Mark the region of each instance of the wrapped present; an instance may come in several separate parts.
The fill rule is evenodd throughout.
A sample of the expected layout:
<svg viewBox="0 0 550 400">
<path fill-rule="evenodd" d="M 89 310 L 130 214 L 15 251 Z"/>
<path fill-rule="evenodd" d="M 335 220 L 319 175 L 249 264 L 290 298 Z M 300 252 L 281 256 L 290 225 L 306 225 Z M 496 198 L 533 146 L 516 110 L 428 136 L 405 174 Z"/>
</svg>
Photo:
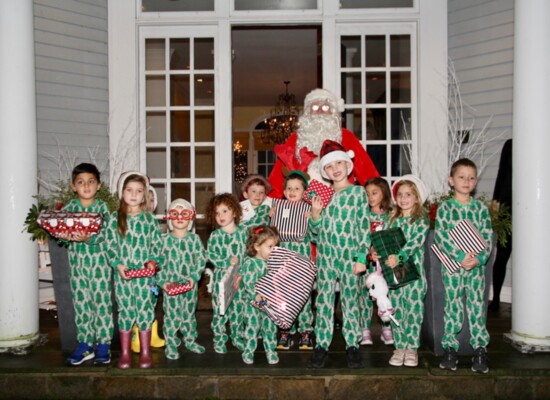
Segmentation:
<svg viewBox="0 0 550 400">
<path fill-rule="evenodd" d="M 170 296 L 174 296 L 188 292 L 192 290 L 192 287 L 190 283 L 184 283 L 182 284 L 174 285 L 170 287 L 167 291 L 168 295 Z"/>
<path fill-rule="evenodd" d="M 254 305 L 261 309 L 282 329 L 289 329 L 311 294 L 313 287 L 317 270 L 315 265 L 311 260 L 296 252 L 279 247 L 274 247 L 267 266 L 268 272 L 258 280 L 255 286 L 256 293 L 262 296 L 264 300 Z"/>
<path fill-rule="evenodd" d="M 251 200 L 246 199 L 248 200 L 241 201 L 240 204 L 242 211 L 242 221 L 244 222 L 248 221 L 254 217 L 256 213 L 250 201 Z M 273 199 L 269 197 L 266 197 L 264 201 L 263 201 L 261 205 L 266 205 L 270 207 L 272 206 L 272 203 Z"/>
<path fill-rule="evenodd" d="M 91 235 L 94 235 L 98 233 L 103 223 L 103 217 L 101 213 L 81 212 L 70 212 L 54 210 L 50 211 L 45 211 L 40 214 L 37 219 L 37 223 L 51 235 L 57 238 L 61 234 L 67 234 L 71 235 L 77 232 L 87 233 Z"/>
<path fill-rule="evenodd" d="M 270 225 L 274 226 L 278 229 L 281 242 L 303 241 L 307 233 L 309 214 L 311 210 L 311 205 L 305 202 L 292 202 L 285 200 L 273 199 L 273 205 L 275 208 L 275 212 L 270 221 Z"/>
<path fill-rule="evenodd" d="M 229 267 L 225 272 L 221 279 L 218 283 L 218 306 L 220 315 L 224 315 L 232 301 L 238 289 L 237 283 L 240 278 L 239 267 L 238 263 L 236 265 Z"/>
<path fill-rule="evenodd" d="M 331 198 L 335 191 L 330 187 L 317 180 L 313 179 L 309 183 L 308 187 L 303 196 L 304 200 L 310 204 L 311 204 L 312 198 L 319 197 L 322 201 L 324 209 L 329 203 Z"/>
<path fill-rule="evenodd" d="M 454 242 L 459 249 L 467 253 L 473 253 L 477 255 L 482 251 L 488 248 L 488 244 L 470 220 L 465 219 L 458 222 L 452 230 L 448 233 Z M 450 258 L 444 253 L 434 244 L 431 247 L 431 248 L 450 274 L 454 273 L 462 266 L 458 262 Z"/>
<path fill-rule="evenodd" d="M 158 271 L 159 269 L 157 265 L 154 261 L 150 261 L 154 263 L 154 269 L 148 268 L 147 265 L 149 263 L 144 263 L 144 264 L 143 268 L 138 269 L 128 270 L 126 272 L 126 277 L 130 278 L 131 279 L 147 277 L 151 277 L 155 275 Z"/>
<path fill-rule="evenodd" d="M 375 232 L 383 230 L 385 225 L 383 221 L 371 221 L 370 224 L 370 232 Z"/>
<path fill-rule="evenodd" d="M 382 269 L 382 273 L 387 283 L 389 288 L 398 288 L 418 279 L 420 275 L 416 266 L 413 261 L 409 259 L 393 268 L 385 265 L 385 262 L 390 255 L 398 254 L 401 249 L 406 243 L 406 239 L 401 228 L 393 228 L 389 229 L 371 232 L 371 237 L 372 247 L 376 250 L 377 254 L 381 257 L 380 262 Z"/>
</svg>

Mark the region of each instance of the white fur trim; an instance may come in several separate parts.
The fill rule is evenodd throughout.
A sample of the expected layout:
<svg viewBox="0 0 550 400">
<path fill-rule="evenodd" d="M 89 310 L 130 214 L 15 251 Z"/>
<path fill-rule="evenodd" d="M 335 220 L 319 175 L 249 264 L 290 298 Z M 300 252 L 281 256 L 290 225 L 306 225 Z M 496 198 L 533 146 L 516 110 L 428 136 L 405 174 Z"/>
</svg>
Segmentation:
<svg viewBox="0 0 550 400">
<path fill-rule="evenodd" d="M 179 198 L 172 201 L 167 209 L 170 210 L 174 209 L 179 206 L 184 209 L 194 211 L 195 209 L 191 203 L 184 199 Z M 170 230 L 172 231 L 173 229 L 172 221 L 168 219 L 167 223 Z M 188 230 L 191 231 L 193 227 L 193 221 L 192 219 L 189 223 Z"/>
<path fill-rule="evenodd" d="M 348 176 L 352 172 L 353 168 L 353 163 L 352 159 L 354 156 L 354 151 L 350 150 L 346 152 L 338 150 L 327 153 L 324 157 L 322 157 L 320 161 L 321 169 L 321 176 L 326 179 L 330 179 L 324 170 L 325 166 L 331 162 L 340 160 L 345 161 L 350 163 L 350 166 L 348 166 L 347 171 Z"/>
<path fill-rule="evenodd" d="M 407 174 L 397 179 L 393 185 L 391 190 L 394 200 L 396 200 L 396 187 L 398 183 L 405 180 L 413 182 L 417 188 L 421 199 L 422 204 L 425 202 L 429 194 L 427 188 L 423 182 L 420 178 L 416 176 L 411 174 Z"/>
<path fill-rule="evenodd" d="M 122 173 L 118 180 L 117 185 L 119 199 L 123 198 L 122 197 L 122 192 L 126 179 L 131 175 L 139 175 L 145 178 L 145 179 L 147 183 L 147 190 L 149 190 L 149 181 L 148 177 L 144 174 L 138 171 L 127 171 L 123 173 Z"/>
</svg>

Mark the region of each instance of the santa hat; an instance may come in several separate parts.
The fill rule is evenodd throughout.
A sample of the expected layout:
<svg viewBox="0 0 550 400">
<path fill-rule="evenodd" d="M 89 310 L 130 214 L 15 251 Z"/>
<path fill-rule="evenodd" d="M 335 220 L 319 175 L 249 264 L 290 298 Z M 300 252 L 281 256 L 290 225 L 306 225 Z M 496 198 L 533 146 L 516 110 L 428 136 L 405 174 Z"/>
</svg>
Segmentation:
<svg viewBox="0 0 550 400">
<path fill-rule="evenodd" d="M 168 208 L 168 210 L 176 209 L 177 207 L 181 207 L 181 208 L 186 210 L 195 211 L 195 210 L 192 204 L 185 200 L 180 198 L 178 198 L 171 202 Z M 167 223 L 170 230 L 173 230 L 172 220 L 167 220 Z M 191 230 L 193 227 L 193 220 L 189 220 L 188 230 Z"/>
<path fill-rule="evenodd" d="M 425 202 L 428 196 L 428 190 L 423 182 L 420 178 L 412 174 L 408 174 L 401 177 L 396 180 L 392 187 L 392 191 L 393 199 L 396 200 L 398 187 L 402 181 L 409 181 L 413 183 L 416 187 L 422 204 Z"/>
<path fill-rule="evenodd" d="M 138 171 L 127 171 L 122 173 L 119 178 L 117 183 L 118 195 L 119 199 L 122 199 L 122 194 L 124 185 L 129 176 L 133 175 L 137 175 L 141 176 L 145 179 L 146 183 L 146 188 L 147 192 L 152 191 L 154 195 L 150 197 L 149 195 L 153 211 L 157 208 L 157 195 L 156 191 L 154 187 L 150 186 L 149 182 L 149 178 L 144 174 Z"/>
<path fill-rule="evenodd" d="M 305 98 L 304 103 L 304 109 L 308 108 L 310 104 L 316 101 L 329 101 L 333 105 L 334 109 L 341 113 L 344 111 L 344 101 L 342 98 L 338 98 L 335 94 L 325 89 L 315 89 L 308 93 Z"/>
<path fill-rule="evenodd" d="M 354 156 L 354 152 L 350 150 L 346 152 L 341 144 L 332 140 L 325 140 L 323 143 L 320 154 L 321 176 L 326 179 L 330 179 L 324 170 L 325 166 L 331 162 L 340 160 L 345 161 L 351 163 L 348 165 L 347 172 L 348 176 L 352 172 L 353 168 L 353 163 L 352 159 Z"/>
<path fill-rule="evenodd" d="M 252 182 L 255 181 L 260 180 L 263 184 L 265 186 L 266 192 L 267 193 L 271 192 L 272 188 L 270 184 L 267 179 L 263 176 L 258 174 L 249 174 L 245 179 L 241 185 L 241 193 L 247 192 L 246 191 Z"/>
</svg>

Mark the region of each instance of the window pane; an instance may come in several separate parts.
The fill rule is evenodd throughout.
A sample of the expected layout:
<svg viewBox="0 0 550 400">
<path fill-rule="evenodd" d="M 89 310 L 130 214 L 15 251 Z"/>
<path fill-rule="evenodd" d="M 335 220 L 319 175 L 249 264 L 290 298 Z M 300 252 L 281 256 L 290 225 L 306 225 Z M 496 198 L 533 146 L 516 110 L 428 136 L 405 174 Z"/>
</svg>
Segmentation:
<svg viewBox="0 0 550 400">
<path fill-rule="evenodd" d="M 197 214 L 204 214 L 208 203 L 215 192 L 215 187 L 214 183 L 195 183 L 195 205 Z"/>
<path fill-rule="evenodd" d="M 195 106 L 203 106 L 214 105 L 214 74 L 195 75 Z"/>
<path fill-rule="evenodd" d="M 177 11 L 181 12 L 202 11 L 214 11 L 214 0 L 188 0 L 184 1 L 162 0 L 142 0 L 142 12 L 172 12 Z"/>
<path fill-rule="evenodd" d="M 191 184 L 189 183 L 172 183 L 171 186 L 171 197 L 172 197 L 171 201 L 180 198 L 184 199 L 188 201 L 191 201 Z"/>
<path fill-rule="evenodd" d="M 317 9 L 317 0 L 235 0 L 235 11 L 248 10 L 296 10 Z"/>
<path fill-rule="evenodd" d="M 266 152 L 264 151 L 258 151 L 258 162 L 261 163 L 265 163 L 266 161 Z"/>
<path fill-rule="evenodd" d="M 146 67 L 145 67 L 147 71 L 156 70 L 165 70 L 165 39 L 147 39 L 145 43 L 146 52 L 145 56 L 146 60 Z"/>
<path fill-rule="evenodd" d="M 195 111 L 195 141 L 200 142 L 211 142 L 215 140 L 214 129 L 214 111 Z"/>
<path fill-rule="evenodd" d="M 171 111 L 171 142 L 190 142 L 190 111 Z"/>
<path fill-rule="evenodd" d="M 391 72 L 391 103 L 411 103 L 411 85 L 410 72 Z"/>
<path fill-rule="evenodd" d="M 360 36 L 343 36 L 341 39 L 341 67 L 361 67 L 361 40 Z"/>
<path fill-rule="evenodd" d="M 355 134 L 355 135 L 360 141 L 362 138 L 362 130 L 361 109 L 354 109 L 350 110 L 348 109 L 344 111 L 343 126 Z"/>
<path fill-rule="evenodd" d="M 410 162 L 409 164 L 410 156 L 410 149 L 409 145 L 392 145 L 392 176 L 400 176 L 411 173 Z"/>
<path fill-rule="evenodd" d="M 146 142 L 165 142 L 166 138 L 166 118 L 164 112 L 146 112 Z"/>
<path fill-rule="evenodd" d="M 349 105 L 352 104 L 361 104 L 361 76 L 360 72 L 351 72 L 349 73 L 342 73 L 342 83 L 341 81 L 342 94 L 345 104 Z"/>
<path fill-rule="evenodd" d="M 391 110 L 391 120 L 392 132 L 391 137 L 395 140 L 411 140 L 411 108 L 398 108 Z"/>
<path fill-rule="evenodd" d="M 190 106 L 190 94 L 189 79 L 189 75 L 171 75 L 170 78 L 170 85 L 171 105 L 176 106 Z"/>
<path fill-rule="evenodd" d="M 187 147 L 176 147 L 171 149 L 171 178 L 190 178 L 190 149 Z"/>
<path fill-rule="evenodd" d="M 386 151 L 386 145 L 368 145 L 367 148 L 367 152 L 375 165 L 378 171 L 381 176 L 387 175 L 386 160 L 387 160 Z"/>
<path fill-rule="evenodd" d="M 367 141 L 376 140 L 386 140 L 387 138 L 386 132 L 387 128 L 386 117 L 386 108 L 380 109 L 367 109 Z"/>
<path fill-rule="evenodd" d="M 165 78 L 162 76 L 146 76 L 146 107 L 165 106 Z"/>
<path fill-rule="evenodd" d="M 407 67 L 411 66 L 411 62 L 410 49 L 411 46 L 410 41 L 410 35 L 392 35 L 390 39 L 390 56 L 391 66 L 400 67 Z"/>
<path fill-rule="evenodd" d="M 161 214 L 165 213 L 168 205 L 166 197 L 166 188 L 164 184 L 160 183 L 154 183 L 156 184 L 151 184 L 152 188 L 153 186 L 156 192 L 158 205 L 157 204 L 156 213 Z"/>
<path fill-rule="evenodd" d="M 165 149 L 151 148 L 146 150 L 146 156 L 147 174 L 151 179 L 162 178 L 166 178 L 166 153 Z"/>
<path fill-rule="evenodd" d="M 382 67 L 386 66 L 385 53 L 385 36 L 365 36 L 365 59 L 366 67 Z"/>
<path fill-rule="evenodd" d="M 214 147 L 196 147 L 195 150 L 195 174 L 197 178 L 215 178 L 215 154 Z"/>
<path fill-rule="evenodd" d="M 195 55 L 194 60 L 194 69 L 214 69 L 214 40 L 211 38 L 203 38 L 201 39 L 195 39 L 194 46 Z"/>
<path fill-rule="evenodd" d="M 213 229 L 210 225 L 208 225 L 205 219 L 201 218 L 194 221 L 194 228 L 195 232 L 200 238 L 203 243 L 203 244 L 206 248 L 207 241 Z M 199 214 L 198 210 L 197 209 L 197 214 Z"/>
<path fill-rule="evenodd" d="M 268 163 L 272 163 L 271 164 L 275 163 L 276 159 L 276 156 L 274 151 L 273 150 L 269 150 L 267 151 L 268 157 Z"/>
<path fill-rule="evenodd" d="M 341 9 L 366 8 L 408 8 L 413 7 L 413 0 L 340 0 L 339 4 Z"/>
<path fill-rule="evenodd" d="M 386 81 L 384 72 L 366 72 L 366 103 L 386 103 Z"/>
<path fill-rule="evenodd" d="M 188 37 L 181 39 L 170 39 L 170 70 L 190 70 L 190 46 Z"/>
</svg>

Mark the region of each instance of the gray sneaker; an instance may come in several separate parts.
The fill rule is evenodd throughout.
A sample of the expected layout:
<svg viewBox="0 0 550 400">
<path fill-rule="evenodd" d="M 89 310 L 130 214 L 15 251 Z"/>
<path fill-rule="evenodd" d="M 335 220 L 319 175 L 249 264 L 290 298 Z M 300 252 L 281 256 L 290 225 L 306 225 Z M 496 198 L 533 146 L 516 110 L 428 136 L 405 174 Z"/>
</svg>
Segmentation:
<svg viewBox="0 0 550 400">
<path fill-rule="evenodd" d="M 475 351 L 474 355 L 472 359 L 472 366 L 471 368 L 473 372 L 486 374 L 489 370 L 488 363 L 488 359 L 486 349 L 479 346 Z"/>
<path fill-rule="evenodd" d="M 445 348 L 445 353 L 442 360 L 440 364 L 440 368 L 443 369 L 451 370 L 452 371 L 456 371 L 458 362 L 457 353 L 455 349 L 451 347 L 447 347 L 449 348 Z"/>
</svg>

